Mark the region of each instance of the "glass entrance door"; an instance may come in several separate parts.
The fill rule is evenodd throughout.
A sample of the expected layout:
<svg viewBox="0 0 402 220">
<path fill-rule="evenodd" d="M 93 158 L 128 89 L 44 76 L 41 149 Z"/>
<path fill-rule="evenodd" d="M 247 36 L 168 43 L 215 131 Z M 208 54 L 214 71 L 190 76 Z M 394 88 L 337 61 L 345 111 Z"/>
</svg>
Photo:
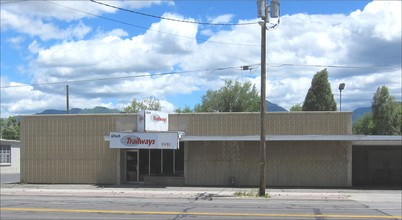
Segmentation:
<svg viewBox="0 0 402 220">
<path fill-rule="evenodd" d="M 139 156 L 138 151 L 131 151 L 131 150 L 126 152 L 126 182 L 130 183 L 131 182 L 138 182 L 139 168 Z"/>
</svg>

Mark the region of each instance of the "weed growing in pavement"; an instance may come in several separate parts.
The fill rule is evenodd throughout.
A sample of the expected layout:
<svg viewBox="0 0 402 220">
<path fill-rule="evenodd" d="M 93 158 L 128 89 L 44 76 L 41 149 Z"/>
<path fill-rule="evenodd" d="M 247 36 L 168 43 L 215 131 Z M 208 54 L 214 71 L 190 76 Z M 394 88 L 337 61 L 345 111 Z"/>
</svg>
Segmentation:
<svg viewBox="0 0 402 220">
<path fill-rule="evenodd" d="M 242 191 L 234 192 L 234 196 L 237 197 L 257 197 L 266 198 L 270 198 L 270 196 L 267 192 L 264 196 L 259 196 L 258 191 L 256 190 L 253 190 L 249 191 Z"/>
</svg>

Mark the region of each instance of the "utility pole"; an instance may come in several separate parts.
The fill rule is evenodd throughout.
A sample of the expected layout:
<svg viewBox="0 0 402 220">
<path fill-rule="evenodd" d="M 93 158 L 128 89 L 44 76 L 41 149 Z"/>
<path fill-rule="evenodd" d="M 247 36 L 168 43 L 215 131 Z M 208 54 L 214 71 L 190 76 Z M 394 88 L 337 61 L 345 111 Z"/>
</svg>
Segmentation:
<svg viewBox="0 0 402 220">
<path fill-rule="evenodd" d="M 66 114 L 69 114 L 69 87 L 70 86 L 66 85 Z"/>
<path fill-rule="evenodd" d="M 265 196 L 266 178 L 266 148 L 265 125 L 266 101 L 266 34 L 267 12 L 267 5 L 266 0 L 257 0 L 258 10 L 258 16 L 262 19 L 259 23 L 261 27 L 261 88 L 260 112 L 260 177 L 259 192 L 259 196 Z"/>
<path fill-rule="evenodd" d="M 260 177 L 259 192 L 259 196 L 265 196 L 266 180 L 266 133 L 265 129 L 266 103 L 266 38 L 267 24 L 269 21 L 269 17 L 268 12 L 270 12 L 270 18 L 279 18 L 279 0 L 272 0 L 270 7 L 270 10 L 268 10 L 267 0 L 257 0 L 258 16 L 262 19 L 258 22 L 261 27 L 261 85 L 260 118 Z"/>
</svg>

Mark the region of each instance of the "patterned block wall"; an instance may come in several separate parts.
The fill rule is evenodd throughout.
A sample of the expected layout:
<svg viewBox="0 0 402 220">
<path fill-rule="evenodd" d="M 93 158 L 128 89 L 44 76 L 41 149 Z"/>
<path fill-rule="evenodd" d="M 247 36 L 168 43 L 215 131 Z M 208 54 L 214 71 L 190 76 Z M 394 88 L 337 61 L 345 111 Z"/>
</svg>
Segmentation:
<svg viewBox="0 0 402 220">
<path fill-rule="evenodd" d="M 268 135 L 318 135 L 323 134 L 331 135 L 352 134 L 352 116 L 351 112 L 286 112 L 282 113 L 266 113 L 266 131 Z M 223 135 L 258 135 L 260 127 L 260 114 L 255 112 L 253 113 L 207 113 L 185 114 L 173 114 L 169 116 L 170 130 L 186 131 L 186 135 L 214 136 Z"/>
<path fill-rule="evenodd" d="M 348 174 L 349 170 L 347 165 L 352 161 L 348 161 L 348 148 L 352 144 L 345 142 L 269 142 L 267 146 L 267 186 L 349 186 Z M 259 142 L 192 142 L 188 144 L 187 159 L 186 163 L 188 168 L 185 183 L 189 185 L 230 185 L 230 178 L 235 177 L 237 186 L 258 186 L 259 182 Z"/>
<path fill-rule="evenodd" d="M 117 114 L 115 115 L 58 115 L 26 116 L 22 117 L 21 128 L 21 180 L 28 183 L 69 183 L 114 184 L 121 175 L 122 167 L 119 155 L 120 149 L 109 149 L 109 143 L 103 138 L 113 131 L 136 131 L 136 114 Z M 348 182 L 348 157 L 346 148 L 350 147 L 350 142 L 268 142 L 267 153 L 267 185 L 296 186 L 346 186 Z M 236 177 L 236 185 L 257 185 L 259 180 L 259 142 L 190 142 L 185 145 L 185 180 L 188 185 L 228 185 L 230 177 Z M 169 131 L 185 131 L 186 135 L 259 135 L 259 113 L 201 113 L 199 114 L 169 114 Z M 306 134 L 352 134 L 351 112 L 307 112 L 293 113 L 267 113 L 267 134 L 299 135 Z"/>
<path fill-rule="evenodd" d="M 21 181 L 29 183 L 87 183 L 112 184 L 116 182 L 116 154 L 119 150 L 110 149 L 108 142 L 104 141 L 104 136 L 116 129 L 116 118 L 111 116 L 101 115 L 54 115 L 50 116 L 28 116 L 22 117 L 21 136 L 21 142 L 23 149 L 21 152 Z"/>
</svg>

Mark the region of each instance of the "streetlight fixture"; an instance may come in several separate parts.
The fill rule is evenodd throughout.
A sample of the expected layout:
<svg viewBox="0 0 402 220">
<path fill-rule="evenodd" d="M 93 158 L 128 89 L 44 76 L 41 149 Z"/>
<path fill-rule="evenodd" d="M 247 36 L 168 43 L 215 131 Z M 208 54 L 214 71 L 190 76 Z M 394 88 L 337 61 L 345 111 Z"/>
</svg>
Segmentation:
<svg viewBox="0 0 402 220">
<path fill-rule="evenodd" d="M 339 87 L 340 95 L 340 111 L 342 111 L 342 89 L 343 91 L 345 87 L 345 83 L 340 83 L 338 89 Z"/>
</svg>

